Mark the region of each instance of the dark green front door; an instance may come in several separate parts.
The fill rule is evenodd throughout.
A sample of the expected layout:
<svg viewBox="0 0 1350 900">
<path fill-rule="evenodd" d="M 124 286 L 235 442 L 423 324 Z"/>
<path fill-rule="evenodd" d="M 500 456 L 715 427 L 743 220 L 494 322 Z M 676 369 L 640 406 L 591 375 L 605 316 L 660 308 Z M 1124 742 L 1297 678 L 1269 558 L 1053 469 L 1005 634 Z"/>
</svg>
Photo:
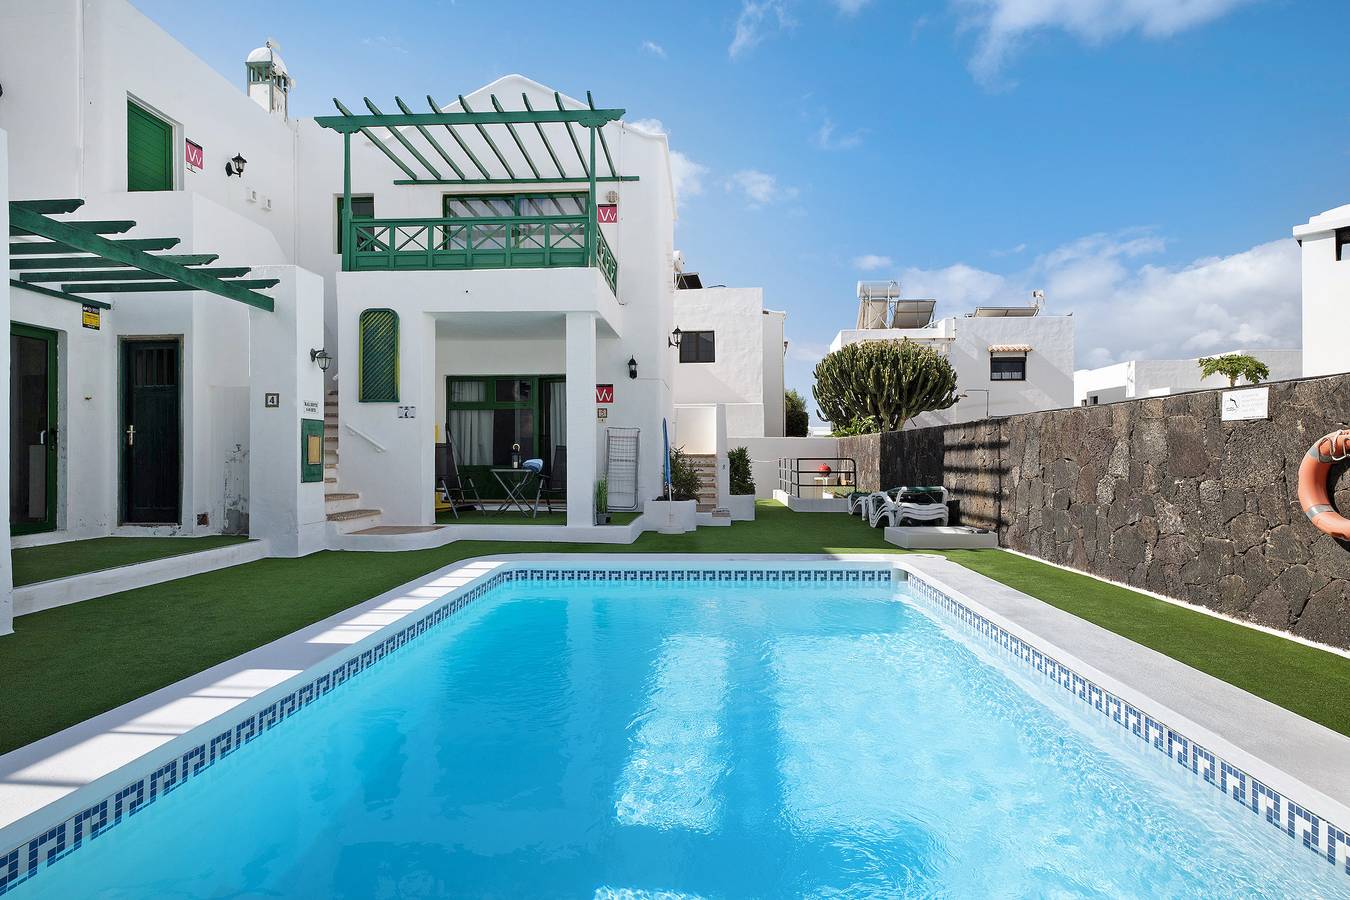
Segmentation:
<svg viewBox="0 0 1350 900">
<path fill-rule="evenodd" d="M 20 324 L 11 324 L 10 434 L 10 471 L 11 534 L 25 534 L 52 530 L 56 527 L 57 455 L 57 338 L 56 332 Z"/>
<path fill-rule="evenodd" d="M 122 343 L 122 465 L 122 522 L 129 524 L 178 524 L 180 520 L 181 462 L 181 423 L 180 344 L 176 341 L 133 341 Z"/>
</svg>

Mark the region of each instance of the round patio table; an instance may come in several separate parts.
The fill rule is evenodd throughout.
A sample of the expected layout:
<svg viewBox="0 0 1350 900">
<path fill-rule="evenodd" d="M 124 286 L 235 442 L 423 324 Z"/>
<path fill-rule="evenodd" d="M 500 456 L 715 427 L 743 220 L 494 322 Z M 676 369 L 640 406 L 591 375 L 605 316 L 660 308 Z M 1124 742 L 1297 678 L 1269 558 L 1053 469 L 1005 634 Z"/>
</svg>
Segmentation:
<svg viewBox="0 0 1350 900">
<path fill-rule="evenodd" d="M 536 475 L 532 468 L 492 467 L 490 471 L 506 493 L 506 502 L 496 511 L 500 516 L 513 507 L 524 513 L 537 517 L 537 510 L 525 496 L 525 490 Z"/>
</svg>

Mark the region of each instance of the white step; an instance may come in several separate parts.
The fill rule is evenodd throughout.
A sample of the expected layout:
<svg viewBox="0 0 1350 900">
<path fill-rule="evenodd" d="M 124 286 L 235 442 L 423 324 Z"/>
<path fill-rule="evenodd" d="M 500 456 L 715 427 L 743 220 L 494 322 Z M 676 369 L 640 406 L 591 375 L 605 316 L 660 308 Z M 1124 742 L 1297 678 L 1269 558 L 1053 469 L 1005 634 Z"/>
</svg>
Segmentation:
<svg viewBox="0 0 1350 900">
<path fill-rule="evenodd" d="M 325 514 L 344 512 L 360 508 L 360 494 L 356 492 L 332 491 L 325 491 Z"/>
<path fill-rule="evenodd" d="M 377 509 L 353 509 L 327 514 L 327 520 L 331 528 L 341 534 L 345 534 L 379 525 L 382 519 L 382 512 Z"/>
</svg>

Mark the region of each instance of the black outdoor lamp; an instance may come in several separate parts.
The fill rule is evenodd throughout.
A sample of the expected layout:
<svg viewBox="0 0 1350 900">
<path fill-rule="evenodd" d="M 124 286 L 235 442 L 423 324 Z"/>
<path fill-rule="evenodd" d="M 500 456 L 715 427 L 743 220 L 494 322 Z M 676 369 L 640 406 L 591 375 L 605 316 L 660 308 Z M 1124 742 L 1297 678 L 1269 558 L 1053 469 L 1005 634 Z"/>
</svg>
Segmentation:
<svg viewBox="0 0 1350 900">
<path fill-rule="evenodd" d="M 242 176 L 247 160 L 238 153 L 234 157 L 226 162 L 225 167 L 227 177 L 232 176 Z"/>
<path fill-rule="evenodd" d="M 321 372 L 326 372 L 329 367 L 332 357 L 325 349 L 311 349 L 310 353 L 311 361 L 317 364 Z"/>
<path fill-rule="evenodd" d="M 668 340 L 668 347 L 677 348 L 680 346 L 682 338 L 682 333 L 680 329 L 676 327 Z"/>
<path fill-rule="evenodd" d="M 635 357 L 630 357 L 628 364 L 628 371 L 630 379 L 637 379 L 638 375 L 638 369 Z"/>
</svg>

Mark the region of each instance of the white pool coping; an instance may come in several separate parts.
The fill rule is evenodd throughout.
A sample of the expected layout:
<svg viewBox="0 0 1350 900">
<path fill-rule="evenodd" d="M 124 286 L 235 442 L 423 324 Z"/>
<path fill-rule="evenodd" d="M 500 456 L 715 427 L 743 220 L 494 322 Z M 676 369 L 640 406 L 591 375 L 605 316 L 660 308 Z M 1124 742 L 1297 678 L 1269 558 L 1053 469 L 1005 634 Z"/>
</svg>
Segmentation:
<svg viewBox="0 0 1350 900">
<path fill-rule="evenodd" d="M 11 847 L 122 787 L 141 758 L 199 742 L 204 725 L 225 716 L 233 723 L 248 707 L 259 708 L 281 696 L 295 676 L 324 669 L 335 656 L 383 639 L 392 626 L 436 604 L 447 594 L 513 563 L 555 563 L 565 566 L 601 565 L 617 568 L 656 564 L 714 567 L 731 563 L 775 564 L 831 562 L 880 563 L 915 573 L 970 608 L 1235 765 L 1341 829 L 1350 825 L 1350 739 L 1206 674 L 942 558 L 921 555 L 855 554 L 606 554 L 530 553 L 486 556 L 458 561 L 279 639 L 0 757 L 0 848 Z"/>
</svg>

